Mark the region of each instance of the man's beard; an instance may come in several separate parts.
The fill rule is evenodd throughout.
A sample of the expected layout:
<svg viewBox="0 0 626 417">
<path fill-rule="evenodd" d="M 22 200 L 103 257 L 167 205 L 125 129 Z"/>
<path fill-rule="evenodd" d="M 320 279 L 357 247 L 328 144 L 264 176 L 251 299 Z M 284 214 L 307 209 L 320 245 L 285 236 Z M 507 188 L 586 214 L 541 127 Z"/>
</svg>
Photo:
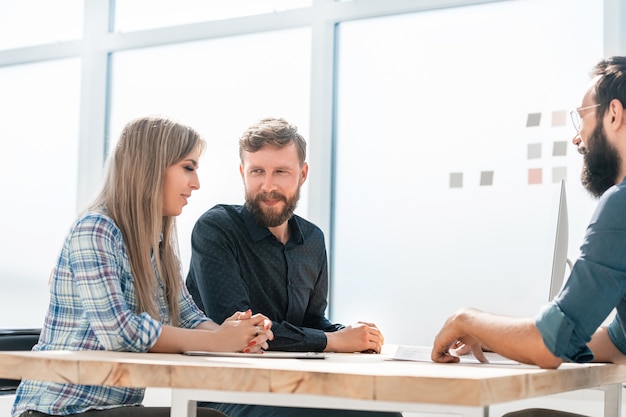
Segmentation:
<svg viewBox="0 0 626 417">
<path fill-rule="evenodd" d="M 599 198 L 607 190 L 616 183 L 620 167 L 621 161 L 619 154 L 613 145 L 608 142 L 602 123 L 598 123 L 595 129 L 587 140 L 587 145 L 584 150 L 579 150 L 584 156 L 584 163 L 581 175 L 581 180 L 583 185 L 594 197 Z"/>
<path fill-rule="evenodd" d="M 268 193 L 263 191 L 255 196 L 252 196 L 246 192 L 245 198 L 246 200 L 246 206 L 255 221 L 265 227 L 276 227 L 288 221 L 293 215 L 300 197 L 300 188 L 299 186 L 293 196 L 289 199 L 284 195 L 274 191 Z M 265 212 L 262 206 L 262 201 L 267 198 L 274 200 L 280 200 L 285 203 L 284 208 L 278 212 L 276 208 L 266 208 Z"/>
</svg>

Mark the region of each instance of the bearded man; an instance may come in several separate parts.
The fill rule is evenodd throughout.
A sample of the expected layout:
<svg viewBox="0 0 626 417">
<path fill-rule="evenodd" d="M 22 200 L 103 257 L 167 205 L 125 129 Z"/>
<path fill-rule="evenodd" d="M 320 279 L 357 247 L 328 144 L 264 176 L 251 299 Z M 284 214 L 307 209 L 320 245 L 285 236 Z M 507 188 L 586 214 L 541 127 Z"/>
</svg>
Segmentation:
<svg viewBox="0 0 626 417">
<path fill-rule="evenodd" d="M 237 311 L 261 312 L 273 321 L 272 331 L 275 337 L 269 344 L 269 350 L 293 351 L 358 352 L 380 352 L 385 339 L 374 323 L 360 322 L 347 326 L 330 322 L 325 315 L 328 302 L 328 275 L 327 256 L 323 232 L 317 226 L 294 213 L 299 199 L 301 187 L 307 178 L 309 166 L 306 160 L 306 142 L 295 126 L 280 118 L 265 118 L 248 128 L 239 140 L 240 170 L 245 189 L 245 205 L 218 205 L 205 212 L 198 220 L 192 232 L 192 256 L 186 284 L 196 304 L 213 320 L 220 323 Z M 349 416 L 358 417 L 399 416 L 401 414 L 344 410 L 296 408 L 234 404 L 206 403 L 201 405 L 217 408 L 231 417 L 248 416 L 261 417 L 296 416 L 319 417 Z"/>
<path fill-rule="evenodd" d="M 438 362 L 458 362 L 450 350 L 473 351 L 476 356 L 485 359 L 481 349 L 486 346 L 492 350 L 514 360 L 547 368 L 557 368 L 564 362 L 608 362 L 626 364 L 626 110 L 626 57 L 616 56 L 601 61 L 593 68 L 591 80 L 583 95 L 579 107 L 571 113 L 576 133 L 572 141 L 585 160 L 581 180 L 586 189 L 599 200 L 586 232 L 577 260 L 566 283 L 558 295 L 533 318 L 511 318 L 471 309 L 461 309 L 447 319 L 434 342 L 431 358 Z M 553 416 L 558 414 L 553 410 L 533 410 L 518 411 L 518 416 Z M 617 314 L 606 327 L 603 323 L 615 308 Z"/>
</svg>

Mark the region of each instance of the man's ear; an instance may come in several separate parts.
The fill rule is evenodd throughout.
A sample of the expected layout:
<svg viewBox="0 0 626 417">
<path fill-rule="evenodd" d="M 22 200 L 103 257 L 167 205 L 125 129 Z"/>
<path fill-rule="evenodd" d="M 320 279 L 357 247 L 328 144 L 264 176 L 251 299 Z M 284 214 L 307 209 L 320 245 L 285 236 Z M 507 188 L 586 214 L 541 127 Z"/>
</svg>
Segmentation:
<svg viewBox="0 0 626 417">
<path fill-rule="evenodd" d="M 621 128 L 626 122 L 625 118 L 626 116 L 623 105 L 618 99 L 613 99 L 610 103 L 607 111 L 607 115 L 610 116 L 610 128 L 613 130 L 617 130 Z"/>
<path fill-rule="evenodd" d="M 243 180 L 244 176 L 244 171 L 243 164 L 240 164 L 239 167 L 240 174 Z"/>
<path fill-rule="evenodd" d="M 300 185 L 302 185 L 306 180 L 308 176 L 308 171 L 309 167 L 307 162 L 304 162 L 301 168 L 300 177 Z"/>
</svg>

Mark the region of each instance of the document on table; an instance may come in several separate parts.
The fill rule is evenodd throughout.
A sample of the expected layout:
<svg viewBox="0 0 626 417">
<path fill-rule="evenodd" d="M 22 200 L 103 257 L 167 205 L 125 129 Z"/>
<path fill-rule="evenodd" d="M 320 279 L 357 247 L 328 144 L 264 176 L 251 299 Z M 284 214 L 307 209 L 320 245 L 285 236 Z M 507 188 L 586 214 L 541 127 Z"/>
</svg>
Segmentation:
<svg viewBox="0 0 626 417">
<path fill-rule="evenodd" d="M 432 362 L 431 355 L 432 347 L 426 346 L 413 346 L 399 345 L 392 357 L 393 360 L 418 361 L 427 362 Z M 509 365 L 520 365 L 521 363 L 507 358 L 494 352 L 484 352 L 486 358 L 490 364 Z M 482 363 L 471 353 L 463 355 L 454 355 L 460 358 L 460 363 Z"/>
<path fill-rule="evenodd" d="M 201 356 L 224 357 L 260 358 L 269 358 L 302 359 L 325 359 L 325 354 L 321 352 L 297 352 L 275 351 L 265 351 L 261 353 L 252 353 L 230 352 L 195 351 L 187 351 L 183 354 L 191 356 Z"/>
</svg>

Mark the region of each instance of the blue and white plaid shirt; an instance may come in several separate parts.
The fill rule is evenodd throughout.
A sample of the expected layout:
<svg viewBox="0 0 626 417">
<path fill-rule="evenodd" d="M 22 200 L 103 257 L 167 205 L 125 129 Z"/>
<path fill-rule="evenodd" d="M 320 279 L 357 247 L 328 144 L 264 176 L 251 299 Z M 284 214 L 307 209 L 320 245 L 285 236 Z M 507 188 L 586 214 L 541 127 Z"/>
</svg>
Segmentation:
<svg viewBox="0 0 626 417">
<path fill-rule="evenodd" d="M 71 229 L 63 245 L 56 267 L 52 273 L 50 281 L 50 301 L 39 342 L 32 350 L 103 350 L 137 352 L 147 352 L 155 343 L 160 335 L 163 324 L 171 324 L 162 286 L 155 290 L 161 316 L 158 320 L 145 313 L 136 314 L 137 302 L 133 279 L 122 233 L 113 220 L 102 213 L 90 212 L 78 219 Z M 101 409 L 142 404 L 144 389 L 101 386 L 74 385 L 30 380 L 23 380 L 18 389 L 12 412 L 15 417 L 28 410 L 36 410 L 43 413 L 57 415 L 69 415 L 93 409 Z M 184 285 L 182 285 L 180 327 L 193 328 L 208 319 L 194 304 Z"/>
</svg>

